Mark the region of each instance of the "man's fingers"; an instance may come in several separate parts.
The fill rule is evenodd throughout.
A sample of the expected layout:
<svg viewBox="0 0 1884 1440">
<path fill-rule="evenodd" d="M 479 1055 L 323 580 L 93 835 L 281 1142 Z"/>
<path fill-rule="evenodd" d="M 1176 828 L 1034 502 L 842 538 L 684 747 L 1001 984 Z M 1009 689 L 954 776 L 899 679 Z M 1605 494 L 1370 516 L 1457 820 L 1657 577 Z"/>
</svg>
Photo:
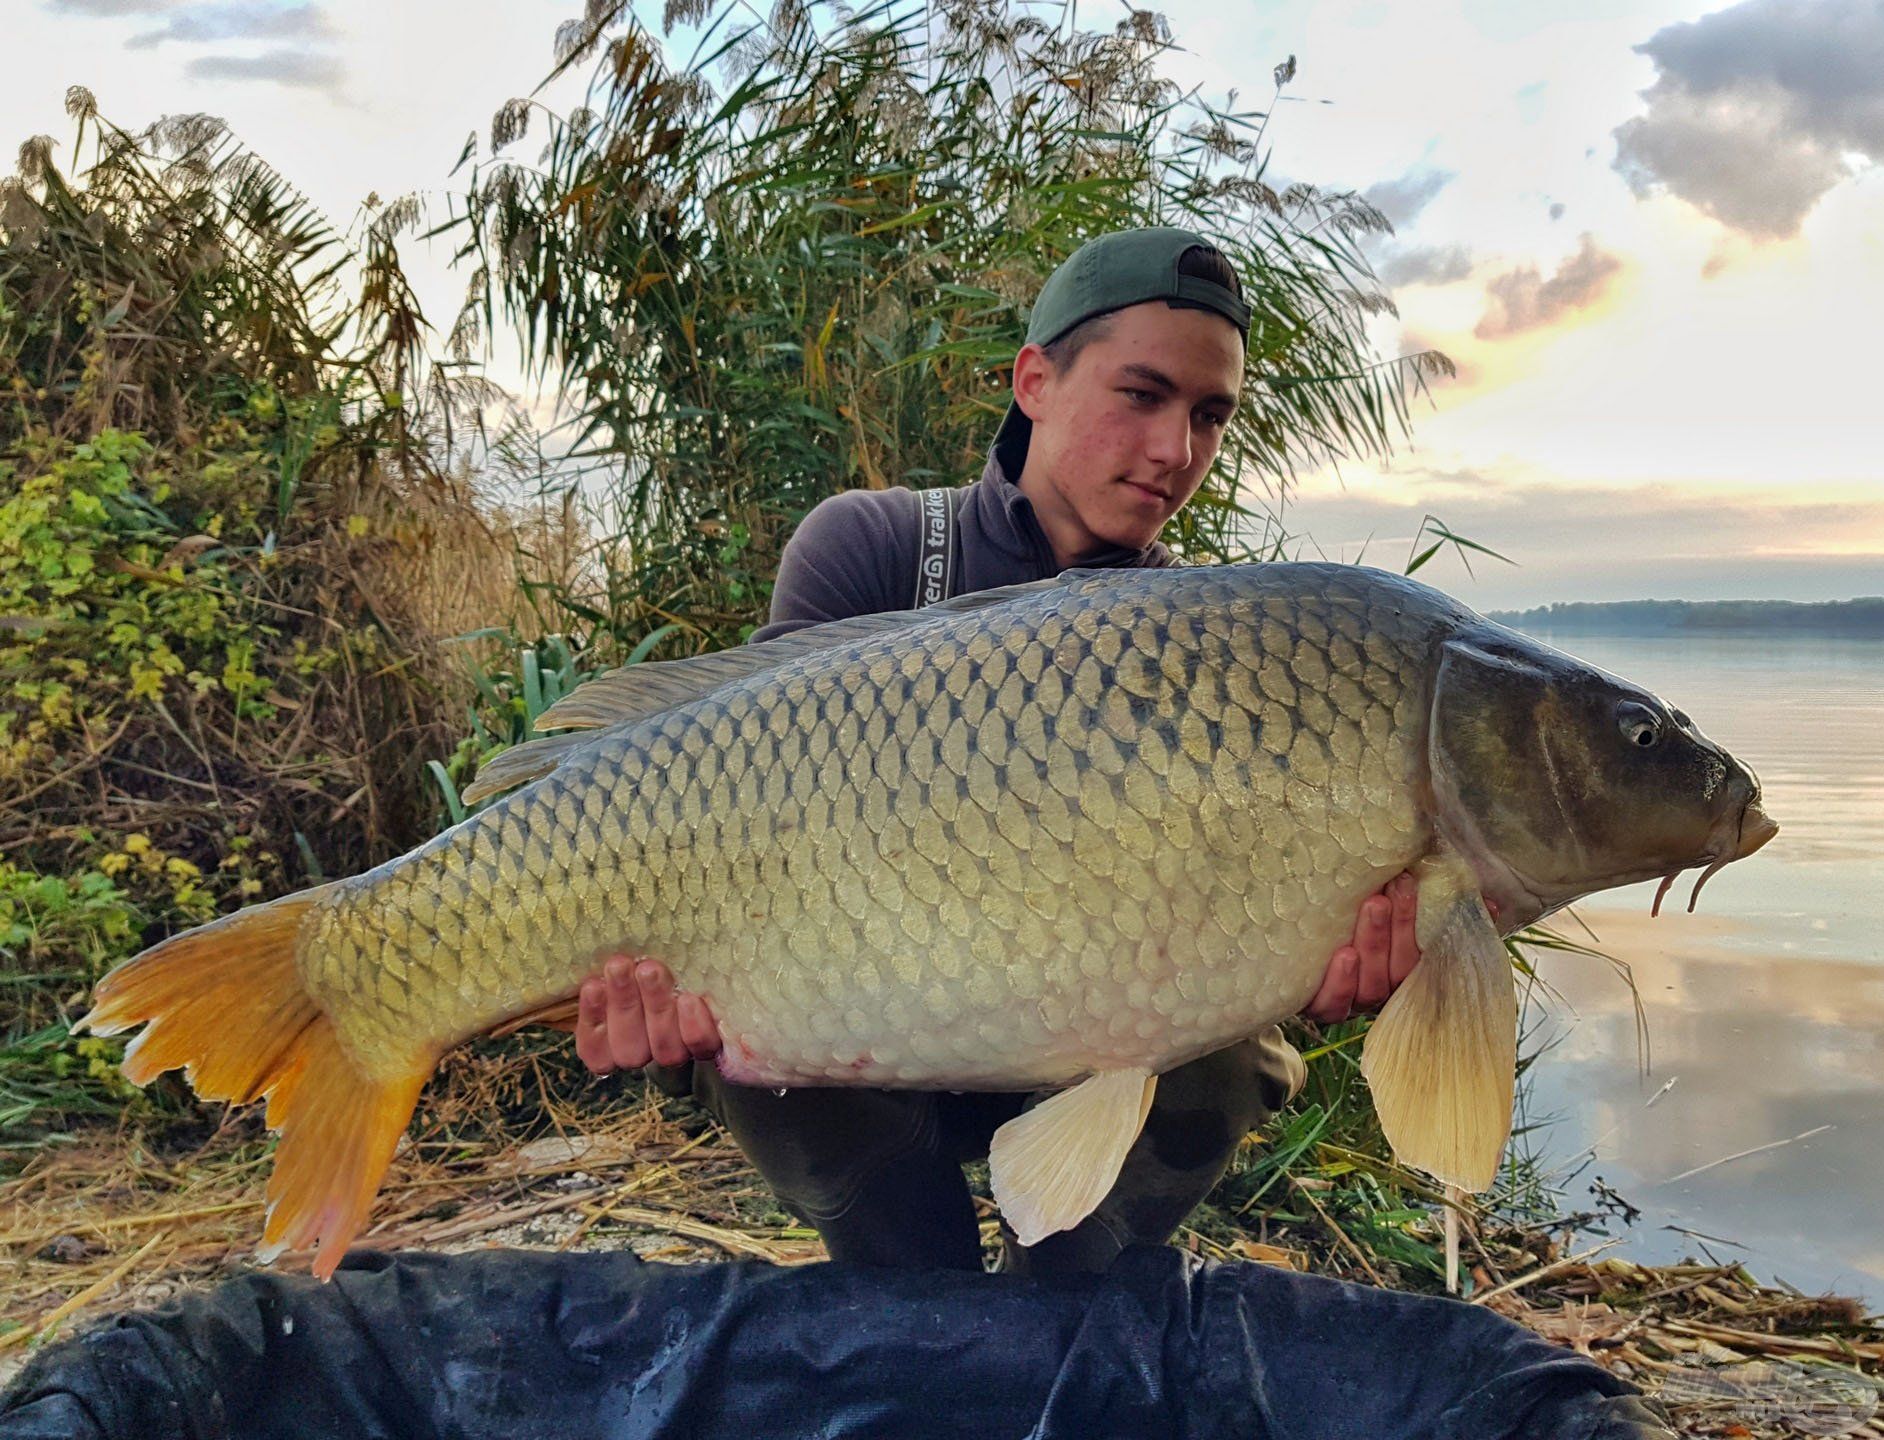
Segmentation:
<svg viewBox="0 0 1884 1440">
<path fill-rule="evenodd" d="M 1391 990 L 1390 956 L 1392 903 L 1386 895 L 1376 894 L 1363 902 L 1356 929 L 1355 947 L 1359 953 L 1358 977 L 1354 1004 L 1360 1010 L 1371 1011 L 1383 1004 Z"/>
<path fill-rule="evenodd" d="M 606 959 L 601 977 L 593 977 L 580 987 L 576 1031 L 577 1051 L 585 1066 L 601 1076 L 619 1069 L 642 1069 L 653 1063 L 675 1068 L 694 1058 L 710 1058 L 721 1049 L 717 1023 L 704 997 L 676 994 L 672 973 L 658 960 L 617 954 Z"/>
<path fill-rule="evenodd" d="M 722 1048 L 717 1026 L 706 1001 L 702 996 L 691 993 L 682 993 L 676 998 L 681 1038 L 689 1054 L 696 1060 L 709 1060 Z"/>
<path fill-rule="evenodd" d="M 606 983 L 592 977 L 583 983 L 579 990 L 578 1016 L 574 1034 L 577 1054 L 584 1066 L 599 1076 L 609 1075 L 616 1068 L 609 1050 L 607 1031 Z"/>
<path fill-rule="evenodd" d="M 640 989 L 641 1003 L 646 1019 L 646 1038 L 654 1061 L 664 1066 L 679 1066 L 691 1058 L 680 1031 L 672 975 L 665 965 L 657 961 L 643 959 L 636 967 L 635 974 Z"/>
<path fill-rule="evenodd" d="M 617 1068 L 638 1069 L 647 1065 L 651 1057 L 648 1026 L 643 1011 L 643 999 L 636 980 L 633 962 L 627 956 L 614 956 L 606 964 L 608 1007 L 607 1027 L 610 1055 Z"/>
<path fill-rule="evenodd" d="M 1324 976 L 1323 982 L 1317 994 L 1303 1013 L 1318 1023 L 1329 1024 L 1346 1019 L 1352 1010 L 1357 986 L 1360 960 L 1359 953 L 1352 944 L 1337 949 Z"/>
<path fill-rule="evenodd" d="M 1392 988 L 1396 988 L 1408 977 L 1420 958 L 1416 929 L 1418 884 L 1410 874 L 1403 874 L 1390 885 L 1388 891 L 1392 906 L 1390 953 L 1390 972 Z"/>
</svg>

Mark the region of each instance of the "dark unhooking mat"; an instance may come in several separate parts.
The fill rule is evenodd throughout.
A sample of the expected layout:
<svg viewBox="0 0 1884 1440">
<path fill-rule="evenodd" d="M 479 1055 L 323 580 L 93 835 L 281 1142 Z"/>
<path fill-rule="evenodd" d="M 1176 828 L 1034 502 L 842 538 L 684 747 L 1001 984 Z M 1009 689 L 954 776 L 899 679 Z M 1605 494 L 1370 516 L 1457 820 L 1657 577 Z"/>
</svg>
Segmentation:
<svg viewBox="0 0 1884 1440">
<path fill-rule="evenodd" d="M 825 1264 L 783 1269 L 755 1263 L 667 1267 L 616 1254 L 352 1255 L 330 1285 L 256 1272 L 152 1312 L 120 1315 L 39 1355 L 0 1402 L 0 1440 L 208 1440 L 212 1437 L 398 1437 L 402 1440 L 651 1440 L 655 1437 L 895 1437 L 1066 1440 L 1111 1436 L 1292 1440 L 1391 1440 L 1395 1437 L 1663 1440 L 1646 1407 L 1598 1366 L 1476 1306 L 1363 1288 L 1250 1264 L 1202 1265 L 1169 1248 L 1128 1251 L 1105 1277 L 1047 1282 L 955 1272 L 911 1272 Z"/>
</svg>

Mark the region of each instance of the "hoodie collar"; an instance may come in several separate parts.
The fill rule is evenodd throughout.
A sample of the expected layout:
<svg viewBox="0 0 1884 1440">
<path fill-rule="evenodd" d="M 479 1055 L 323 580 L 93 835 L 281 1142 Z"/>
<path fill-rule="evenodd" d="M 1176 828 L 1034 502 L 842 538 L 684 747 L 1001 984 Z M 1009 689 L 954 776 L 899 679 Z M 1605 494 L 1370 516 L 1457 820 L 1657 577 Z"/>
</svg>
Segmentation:
<svg viewBox="0 0 1884 1440">
<path fill-rule="evenodd" d="M 1019 488 L 997 447 L 990 450 L 980 480 L 970 487 L 966 501 L 984 538 L 1012 559 L 1044 565 L 1046 574 L 1059 573 L 1051 545 L 1040 524 L 1031 501 Z M 1129 568 L 1164 567 L 1172 563 L 1167 546 L 1157 540 L 1139 550 L 1113 544 L 1080 561 L 1080 568 Z"/>
</svg>

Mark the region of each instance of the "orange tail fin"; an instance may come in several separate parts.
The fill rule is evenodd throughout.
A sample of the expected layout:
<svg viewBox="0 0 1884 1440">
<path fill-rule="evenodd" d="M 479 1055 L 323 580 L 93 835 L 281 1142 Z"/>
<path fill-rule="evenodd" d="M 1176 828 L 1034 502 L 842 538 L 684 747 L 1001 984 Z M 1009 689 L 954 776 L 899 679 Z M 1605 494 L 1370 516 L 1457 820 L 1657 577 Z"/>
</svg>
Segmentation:
<svg viewBox="0 0 1884 1440">
<path fill-rule="evenodd" d="M 328 1279 L 362 1224 L 436 1057 L 402 1073 L 368 1073 L 342 1046 L 332 1023 L 304 988 L 295 961 L 295 937 L 320 892 L 317 888 L 239 912 L 163 942 L 114 969 L 95 987 L 93 1008 L 76 1026 L 109 1035 L 147 1021 L 147 1028 L 127 1048 L 122 1068 L 127 1078 L 140 1085 L 179 1065 L 199 1096 L 241 1103 L 267 1096 L 266 1123 L 281 1134 L 269 1186 L 263 1257 L 318 1244 L 313 1273 Z"/>
</svg>

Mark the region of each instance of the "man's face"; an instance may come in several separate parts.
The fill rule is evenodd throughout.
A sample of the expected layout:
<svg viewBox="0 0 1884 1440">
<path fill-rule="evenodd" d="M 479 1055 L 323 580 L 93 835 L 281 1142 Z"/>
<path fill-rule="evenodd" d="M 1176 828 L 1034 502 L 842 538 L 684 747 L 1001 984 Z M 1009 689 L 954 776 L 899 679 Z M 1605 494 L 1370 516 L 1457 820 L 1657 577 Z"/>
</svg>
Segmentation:
<svg viewBox="0 0 1884 1440">
<path fill-rule="evenodd" d="M 1224 430 L 1240 392 L 1244 363 L 1243 339 L 1234 326 L 1212 311 L 1173 308 L 1158 300 L 1113 312 L 1106 333 L 1085 347 L 1062 373 L 1034 345 L 1016 357 L 1015 396 L 1034 424 L 1022 482 L 1062 563 L 1071 563 L 1109 544 L 1143 549 L 1195 493 L 1220 447 Z"/>
</svg>

